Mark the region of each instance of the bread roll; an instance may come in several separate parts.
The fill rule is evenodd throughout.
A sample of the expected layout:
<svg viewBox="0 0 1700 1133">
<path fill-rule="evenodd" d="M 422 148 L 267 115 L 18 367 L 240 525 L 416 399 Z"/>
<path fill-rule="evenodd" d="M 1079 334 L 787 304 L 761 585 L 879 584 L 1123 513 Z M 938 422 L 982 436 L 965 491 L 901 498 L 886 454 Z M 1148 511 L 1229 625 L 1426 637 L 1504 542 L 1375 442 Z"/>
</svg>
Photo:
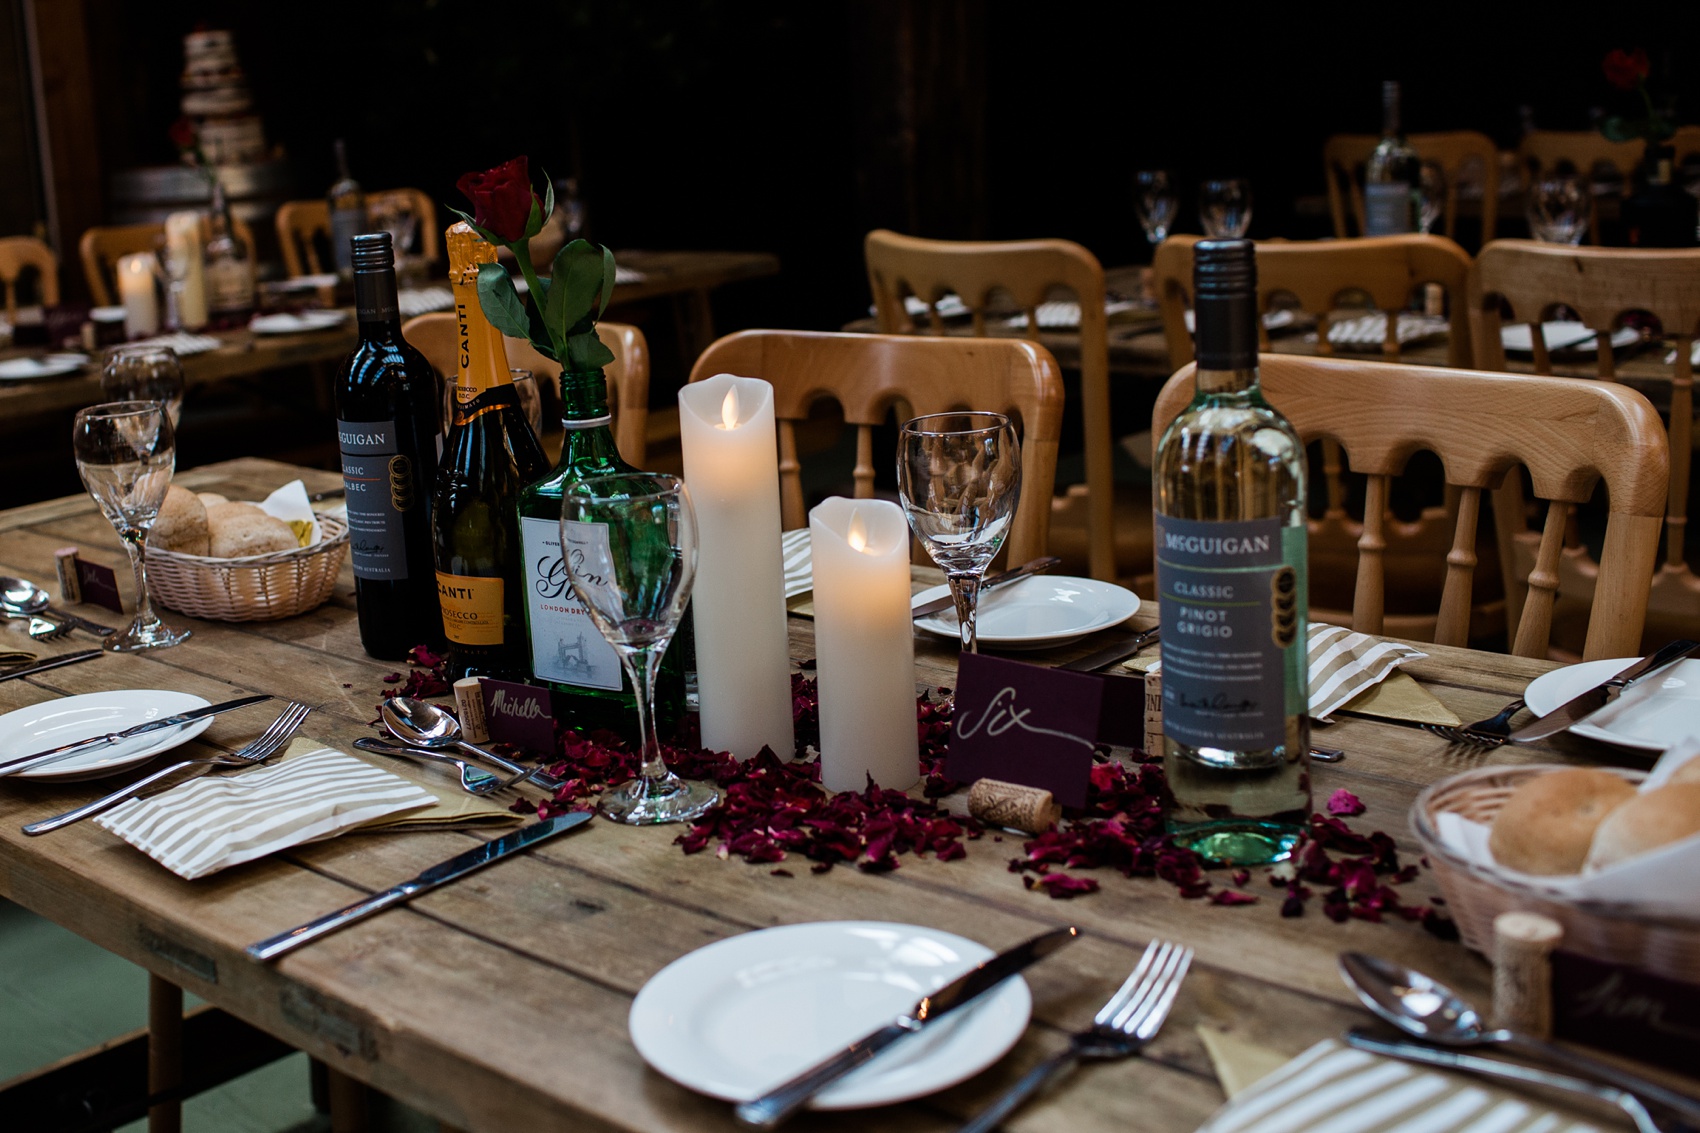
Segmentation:
<svg viewBox="0 0 1700 1133">
<path fill-rule="evenodd" d="M 210 556 L 221 558 L 245 557 L 295 549 L 300 545 L 296 535 L 287 523 L 265 513 L 253 505 L 241 503 L 227 503 L 209 508 Z"/>
<path fill-rule="evenodd" d="M 207 510 L 193 492 L 174 484 L 169 489 L 148 537 L 148 544 L 155 548 L 201 556 L 209 555 L 209 524 Z"/>
<path fill-rule="evenodd" d="M 245 502 L 225 500 L 221 502 L 206 504 L 209 523 L 215 525 L 228 518 L 240 515 L 266 515 L 256 504 Z"/>
<path fill-rule="evenodd" d="M 1672 783 L 1637 795 L 1614 810 L 1597 828 L 1586 864 L 1590 870 L 1599 869 L 1700 833 L 1700 782 Z"/>
<path fill-rule="evenodd" d="M 1582 870 L 1597 828 L 1606 816 L 1635 795 L 1634 787 L 1618 775 L 1598 769 L 1567 769 L 1529 778 L 1512 792 L 1496 815 L 1488 842 L 1495 860 L 1506 868 L 1536 875 L 1574 874 Z"/>
<path fill-rule="evenodd" d="M 1682 783 L 1700 783 L 1700 755 L 1688 760 L 1677 768 L 1668 778 L 1665 785 L 1670 785 Z"/>
<path fill-rule="evenodd" d="M 197 494 L 200 501 L 206 508 L 210 508 L 216 504 L 221 504 L 229 502 L 227 497 L 216 493 L 204 492 Z"/>
</svg>

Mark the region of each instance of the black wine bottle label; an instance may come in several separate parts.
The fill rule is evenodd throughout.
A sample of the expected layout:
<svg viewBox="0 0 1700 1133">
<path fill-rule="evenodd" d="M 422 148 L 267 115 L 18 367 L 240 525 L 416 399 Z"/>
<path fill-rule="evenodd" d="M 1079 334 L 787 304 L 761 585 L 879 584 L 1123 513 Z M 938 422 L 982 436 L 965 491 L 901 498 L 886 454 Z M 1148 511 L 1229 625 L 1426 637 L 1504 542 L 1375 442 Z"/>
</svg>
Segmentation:
<svg viewBox="0 0 1700 1133">
<path fill-rule="evenodd" d="M 528 585 L 529 623 L 534 677 L 569 685 L 615 691 L 622 689 L 623 668 L 618 654 L 595 625 L 570 580 L 561 545 L 561 523 L 546 519 L 522 516 L 521 523 Z M 607 541 L 606 527 L 598 524 L 568 523 L 570 537 L 576 541 L 599 538 L 605 552 Z M 584 546 L 572 546 L 569 552 L 584 557 Z"/>
<path fill-rule="evenodd" d="M 337 425 L 346 495 L 352 566 L 356 578 L 395 581 L 409 578 L 404 531 L 404 514 L 418 503 L 415 492 L 416 476 L 411 458 L 398 452 L 398 433 L 395 421 L 349 422 L 338 420 Z"/>
</svg>

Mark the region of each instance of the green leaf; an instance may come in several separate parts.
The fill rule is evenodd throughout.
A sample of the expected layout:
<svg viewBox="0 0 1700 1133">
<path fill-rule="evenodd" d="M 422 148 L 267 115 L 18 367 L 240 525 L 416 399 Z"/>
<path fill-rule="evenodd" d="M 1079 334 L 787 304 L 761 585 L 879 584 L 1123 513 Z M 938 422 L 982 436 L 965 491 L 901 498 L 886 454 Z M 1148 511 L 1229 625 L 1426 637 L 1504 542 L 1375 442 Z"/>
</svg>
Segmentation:
<svg viewBox="0 0 1700 1133">
<path fill-rule="evenodd" d="M 531 195 L 530 211 L 522 240 L 528 240 L 538 234 L 542 229 L 545 217 L 541 209 L 539 200 L 534 190 Z"/>
<path fill-rule="evenodd" d="M 560 249 L 553 263 L 549 299 L 544 311 L 545 322 L 559 332 L 559 338 L 581 330 L 579 324 L 588 316 L 592 317 L 592 308 L 602 287 L 603 261 L 593 244 L 581 239 L 572 241 Z"/>
<path fill-rule="evenodd" d="M 598 319 L 604 313 L 614 289 L 617 275 L 615 261 L 611 249 L 603 247 L 603 277 L 599 302 L 596 313 Z"/>
<path fill-rule="evenodd" d="M 1636 136 L 1622 117 L 1614 115 L 1606 119 L 1601 126 L 1601 132 L 1609 140 L 1616 142 L 1623 142 L 1631 140 Z"/>
<path fill-rule="evenodd" d="M 572 335 L 567 340 L 567 357 L 562 362 L 566 369 L 576 371 L 600 369 L 614 361 L 614 355 L 592 329 L 587 332 Z"/>
<path fill-rule="evenodd" d="M 481 307 L 486 318 L 503 334 L 519 338 L 530 338 L 527 312 L 505 269 L 499 263 L 480 263 L 477 287 Z"/>
<path fill-rule="evenodd" d="M 554 193 L 553 182 L 546 170 L 542 170 L 546 186 L 542 209 L 542 214 L 545 224 L 554 211 Z"/>
</svg>

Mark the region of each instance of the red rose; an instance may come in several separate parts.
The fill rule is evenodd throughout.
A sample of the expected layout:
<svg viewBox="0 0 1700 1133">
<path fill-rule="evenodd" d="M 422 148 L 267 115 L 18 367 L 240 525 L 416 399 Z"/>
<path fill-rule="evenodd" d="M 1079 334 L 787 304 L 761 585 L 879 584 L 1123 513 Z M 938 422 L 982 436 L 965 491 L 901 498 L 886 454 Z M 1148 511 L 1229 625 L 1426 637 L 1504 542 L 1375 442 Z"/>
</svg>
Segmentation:
<svg viewBox="0 0 1700 1133">
<path fill-rule="evenodd" d="M 1615 48 L 1606 57 L 1603 63 L 1604 74 L 1609 82 L 1623 90 L 1632 90 L 1650 75 L 1650 62 L 1645 49 L 1638 48 L 1631 52 Z"/>
<path fill-rule="evenodd" d="M 520 156 L 485 172 L 464 174 L 456 183 L 457 187 L 474 205 L 474 225 L 487 231 L 506 243 L 515 243 L 524 239 L 533 203 L 533 194 L 529 179 L 527 158 Z"/>
<path fill-rule="evenodd" d="M 193 122 L 188 117 L 181 117 L 172 124 L 169 130 L 170 137 L 174 145 L 181 151 L 194 151 L 198 145 L 198 132 Z"/>
</svg>

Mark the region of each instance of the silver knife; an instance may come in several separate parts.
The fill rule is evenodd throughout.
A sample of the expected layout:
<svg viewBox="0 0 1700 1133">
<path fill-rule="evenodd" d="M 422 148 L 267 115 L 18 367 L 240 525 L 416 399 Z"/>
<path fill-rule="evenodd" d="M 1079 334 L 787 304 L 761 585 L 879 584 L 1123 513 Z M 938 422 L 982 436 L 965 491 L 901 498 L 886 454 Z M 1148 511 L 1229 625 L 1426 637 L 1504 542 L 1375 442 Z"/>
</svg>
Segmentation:
<svg viewBox="0 0 1700 1133">
<path fill-rule="evenodd" d="M 257 694 L 199 708 L 159 720 L 142 724 L 117 732 L 91 737 L 32 754 L 0 761 L 0 777 L 52 763 L 87 750 L 117 743 L 132 737 L 180 725 L 270 699 L 270 694 Z"/>
<path fill-rule="evenodd" d="M 1511 732 L 1509 739 L 1515 742 L 1526 742 L 1547 738 L 1572 726 L 1606 705 L 1625 687 L 1669 665 L 1700 651 L 1700 641 L 1678 640 L 1670 643 L 1650 657 L 1641 660 L 1535 720 Z"/>
<path fill-rule="evenodd" d="M 1147 630 L 1121 635 L 1112 645 L 1057 667 L 1063 670 L 1090 673 L 1116 662 L 1135 656 L 1147 646 L 1160 639 L 1160 627 L 1153 627 Z"/>
<path fill-rule="evenodd" d="M 47 670 L 93 659 L 102 655 L 104 650 L 96 648 L 77 652 L 61 655 L 21 668 L 12 670 L 0 675 L 0 682 L 27 676 Z"/>
<path fill-rule="evenodd" d="M 757 1128 L 773 1128 L 797 1112 L 817 1093 L 868 1061 L 902 1037 L 922 1030 L 934 1021 L 967 1004 L 1036 961 L 1051 954 L 1080 935 L 1080 929 L 1071 926 L 1050 930 L 991 958 L 916 1003 L 907 1014 L 848 1045 L 844 1049 L 756 1099 L 737 1105 L 735 1115 L 742 1124 Z"/>
<path fill-rule="evenodd" d="M 543 820 L 473 848 L 427 869 L 414 878 L 354 903 L 344 908 L 252 945 L 245 950 L 251 958 L 264 962 L 383 910 L 454 880 L 507 856 L 582 825 L 592 817 L 591 812 L 576 812 Z"/>
<path fill-rule="evenodd" d="M 980 588 L 981 593 L 1009 582 L 1047 571 L 1061 564 L 1062 560 L 1055 556 L 1046 556 L 1026 563 L 1016 568 L 988 576 L 982 580 Z M 954 599 L 949 593 L 942 597 L 934 599 L 912 609 L 912 619 L 918 619 L 954 609 Z"/>
</svg>

